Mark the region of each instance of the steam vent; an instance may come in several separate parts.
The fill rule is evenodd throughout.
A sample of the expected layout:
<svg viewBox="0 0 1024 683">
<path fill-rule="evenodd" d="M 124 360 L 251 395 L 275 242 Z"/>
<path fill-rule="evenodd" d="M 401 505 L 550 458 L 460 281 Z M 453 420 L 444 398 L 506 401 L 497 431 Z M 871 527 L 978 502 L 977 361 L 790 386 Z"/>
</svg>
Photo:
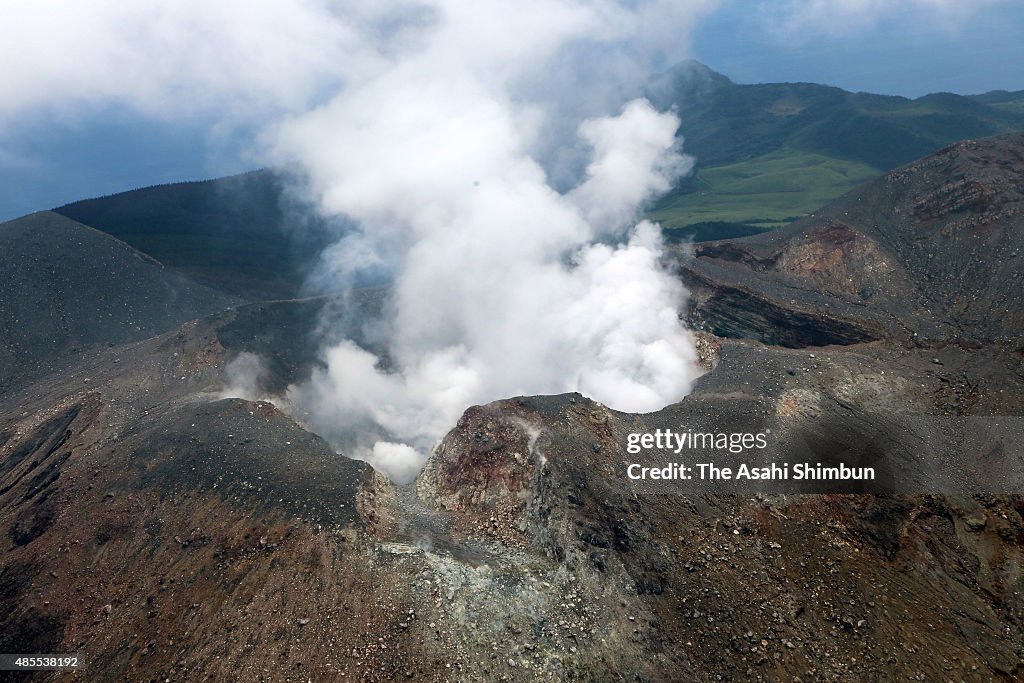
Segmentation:
<svg viewBox="0 0 1024 683">
<path fill-rule="evenodd" d="M 830 682 L 1024 681 L 1024 58 L 1018 37 L 1024 10 L 1015 3 L 626 2 L 592 1 L 352 3 L 279 0 L 254 5 L 178 3 L 14 3 L 0 26 L 0 357 L 0 681 Z"/>
</svg>

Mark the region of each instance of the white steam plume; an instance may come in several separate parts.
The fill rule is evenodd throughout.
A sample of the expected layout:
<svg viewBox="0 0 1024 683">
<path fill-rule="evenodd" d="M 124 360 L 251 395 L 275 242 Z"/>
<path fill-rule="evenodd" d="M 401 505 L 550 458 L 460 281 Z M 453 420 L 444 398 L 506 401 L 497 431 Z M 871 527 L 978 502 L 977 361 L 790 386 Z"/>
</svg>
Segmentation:
<svg viewBox="0 0 1024 683">
<path fill-rule="evenodd" d="M 224 372 L 224 387 L 218 394 L 218 398 L 241 398 L 252 401 L 265 399 L 267 395 L 264 386 L 269 374 L 264 361 L 259 355 L 249 352 L 241 352 L 225 365 Z"/>
<path fill-rule="evenodd" d="M 565 116 L 565 100 L 602 90 L 588 82 L 573 91 L 542 86 L 552 59 L 572 59 L 575 50 L 597 55 L 601 45 L 620 62 L 642 15 L 614 3 L 534 1 L 523 3 L 437 1 L 432 22 L 416 34 L 411 47 L 390 56 L 390 65 L 353 81 L 325 106 L 281 124 L 270 138 L 282 161 L 299 162 L 326 211 L 354 218 L 361 230 L 330 252 L 330 272 L 348 272 L 356 257 L 387 252 L 398 264 L 388 318 L 390 332 L 387 362 L 347 340 L 324 351 L 327 367 L 288 395 L 322 434 L 373 434 L 355 452 L 399 480 L 412 478 L 432 445 L 469 405 L 512 395 L 579 391 L 620 410 L 652 411 L 683 398 L 698 373 L 692 341 L 677 317 L 686 295 L 679 281 L 661 267 L 661 233 L 654 224 L 637 221 L 643 203 L 666 190 L 692 163 L 676 149 L 677 116 L 655 111 L 645 100 L 632 100 L 610 114 L 578 120 L 578 140 L 562 140 L 561 145 L 584 150 L 589 161 L 574 188 L 557 192 L 544 165 L 553 149 L 549 116 Z M 629 91 L 625 83 L 612 82 L 615 92 Z"/>
<path fill-rule="evenodd" d="M 267 162 L 288 163 L 305 172 L 312 192 L 325 212 L 350 216 L 361 228 L 329 251 L 326 271 L 344 281 L 364 265 L 396 269 L 392 303 L 384 322 L 391 336 L 386 363 L 349 341 L 325 350 L 329 369 L 291 392 L 317 430 L 330 437 L 362 432 L 364 456 L 399 479 L 408 478 L 433 443 L 468 405 L 509 395 L 578 389 L 612 406 L 629 410 L 652 410 L 685 395 L 695 374 L 692 344 L 676 318 L 686 293 L 662 268 L 658 228 L 637 221 L 640 207 L 689 167 L 673 143 L 678 120 L 636 99 L 651 69 L 682 59 L 695 23 L 717 0 L 269 0 L 265 2 L 178 0 L 94 0 L 88 3 L 10 0 L 0 25 L 0 128 L 9 121 L 55 112 L 72 118 L 107 107 L 126 108 L 158 119 L 200 118 L 221 129 L 238 123 L 262 129 Z"/>
</svg>

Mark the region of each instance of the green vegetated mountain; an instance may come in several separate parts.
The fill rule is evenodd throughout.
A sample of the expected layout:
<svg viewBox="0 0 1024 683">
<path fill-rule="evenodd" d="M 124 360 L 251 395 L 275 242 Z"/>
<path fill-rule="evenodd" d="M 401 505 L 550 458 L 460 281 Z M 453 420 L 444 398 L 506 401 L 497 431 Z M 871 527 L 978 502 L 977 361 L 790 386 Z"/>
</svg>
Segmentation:
<svg viewBox="0 0 1024 683">
<path fill-rule="evenodd" d="M 848 91 L 811 83 L 737 84 L 700 63 L 685 62 L 654 80 L 648 95 L 659 108 L 676 107 L 682 121 L 685 151 L 697 157 L 697 169 L 652 209 L 649 215 L 680 236 L 693 233 L 700 240 L 751 234 L 787 223 L 814 211 L 860 183 L 959 140 L 1024 129 L 1024 92 L 996 91 L 971 97 L 939 92 L 914 99 Z"/>
<path fill-rule="evenodd" d="M 267 169 L 213 180 L 156 186 L 73 203 L 57 208 L 55 212 L 105 232 L 160 261 L 164 265 L 180 270 L 202 283 L 233 295 L 254 300 L 288 298 L 298 295 L 304 278 L 327 243 L 331 230 L 324 222 L 311 216 L 312 212 L 295 210 L 281 175 Z"/>
<path fill-rule="evenodd" d="M 667 228 L 670 239 L 694 238 L 699 241 L 755 234 L 811 213 L 853 187 L 899 165 L 960 140 L 1024 128 L 1024 92 L 998 91 L 971 97 L 940 93 L 915 99 L 850 92 L 818 84 L 737 84 L 697 62 L 684 62 L 652 82 L 647 96 L 661 108 L 675 107 L 681 116 L 685 150 L 697 158 L 697 169 L 651 209 L 650 216 Z M 320 253 L 343 226 L 332 225 L 297 206 L 280 174 L 269 169 L 226 178 L 151 187 L 64 205 L 54 212 L 112 235 L 166 265 L 224 293 L 253 301 L 298 297 Z"/>
</svg>

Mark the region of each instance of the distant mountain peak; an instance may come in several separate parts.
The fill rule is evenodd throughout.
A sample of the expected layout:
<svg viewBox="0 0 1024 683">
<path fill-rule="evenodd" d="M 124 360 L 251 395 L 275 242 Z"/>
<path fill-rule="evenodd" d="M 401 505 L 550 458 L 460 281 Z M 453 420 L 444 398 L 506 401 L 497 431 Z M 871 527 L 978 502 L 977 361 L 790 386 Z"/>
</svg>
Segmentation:
<svg viewBox="0 0 1024 683">
<path fill-rule="evenodd" d="M 732 81 L 726 76 L 713 70 L 701 62 L 692 59 L 682 61 L 650 80 L 646 95 L 658 108 L 667 108 L 676 103 L 702 97 L 719 87 L 733 85 Z"/>
<path fill-rule="evenodd" d="M 701 62 L 692 59 L 688 59 L 680 62 L 669 69 L 666 73 L 692 78 L 697 78 L 705 80 L 731 83 L 732 81 L 725 75 L 715 71 Z"/>
</svg>

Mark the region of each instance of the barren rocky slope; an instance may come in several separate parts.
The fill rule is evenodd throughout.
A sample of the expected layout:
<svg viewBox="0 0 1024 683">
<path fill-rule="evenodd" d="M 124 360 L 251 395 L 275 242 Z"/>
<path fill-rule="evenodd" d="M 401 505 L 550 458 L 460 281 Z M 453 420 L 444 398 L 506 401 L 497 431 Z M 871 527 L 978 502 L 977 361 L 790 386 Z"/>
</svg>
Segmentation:
<svg viewBox="0 0 1024 683">
<path fill-rule="evenodd" d="M 676 681 L 1020 680 L 1024 673 L 1024 503 L 1013 451 L 981 462 L 1007 467 L 1006 490 L 996 494 L 733 495 L 712 488 L 687 495 L 650 493 L 631 485 L 624 467 L 659 454 L 627 455 L 626 433 L 735 421 L 929 415 L 1022 415 L 1024 372 L 1016 325 L 1022 304 L 1005 294 L 1019 271 L 1006 264 L 1020 238 L 1021 137 L 966 143 L 880 180 L 895 193 L 891 211 L 866 208 L 877 186 L 776 237 L 711 244 L 682 266 L 696 297 L 691 317 L 708 328 L 697 337 L 708 372 L 684 401 L 647 416 L 620 414 L 577 395 L 515 398 L 469 409 L 440 444 L 415 485 L 396 488 L 361 463 L 346 459 L 271 404 L 219 398 L 225 362 L 247 349 L 265 356 L 279 388 L 317 361 L 298 332 L 323 304 L 300 301 L 245 306 L 195 320 L 144 339 L 128 338 L 54 358 L 31 384 L 11 389 L 0 408 L 0 601 L 2 652 L 80 652 L 88 666 L 70 678 L 84 680 L 499 680 Z M 985 202 L 931 202 L 958 173 L 977 184 Z M 968 246 L 985 268 L 957 267 L 971 276 L 963 290 L 940 282 Z M 888 220 L 920 202 L 937 207 L 907 220 Z"/>
<path fill-rule="evenodd" d="M 752 338 L 792 347 L 846 344 L 882 339 L 920 347 L 995 345 L 1020 354 L 1024 314 L 1019 295 L 1024 279 L 1020 258 L 1024 258 L 1024 136 L 1016 134 L 960 143 L 894 171 L 849 194 L 815 214 L 780 230 L 752 237 L 695 245 L 695 259 L 683 258 L 684 276 L 698 301 L 690 313 L 694 322 L 718 334 Z"/>
<path fill-rule="evenodd" d="M 20 377 L 44 374 L 56 357 L 75 354 L 95 345 L 111 345 L 143 339 L 173 328 L 190 319 L 227 308 L 238 300 L 200 285 L 108 235 L 51 212 L 42 212 L 0 224 L 0 273 L 4 279 L 0 294 L 0 396 Z"/>
<path fill-rule="evenodd" d="M 54 212 L 107 233 L 205 285 L 247 300 L 292 298 L 301 294 L 304 277 L 309 274 L 320 252 L 330 244 L 331 228 L 326 222 L 315 218 L 315 214 L 296 205 L 286 188 L 289 182 L 286 174 L 262 170 L 212 180 L 161 185 L 76 202 L 55 208 Z"/>
</svg>

